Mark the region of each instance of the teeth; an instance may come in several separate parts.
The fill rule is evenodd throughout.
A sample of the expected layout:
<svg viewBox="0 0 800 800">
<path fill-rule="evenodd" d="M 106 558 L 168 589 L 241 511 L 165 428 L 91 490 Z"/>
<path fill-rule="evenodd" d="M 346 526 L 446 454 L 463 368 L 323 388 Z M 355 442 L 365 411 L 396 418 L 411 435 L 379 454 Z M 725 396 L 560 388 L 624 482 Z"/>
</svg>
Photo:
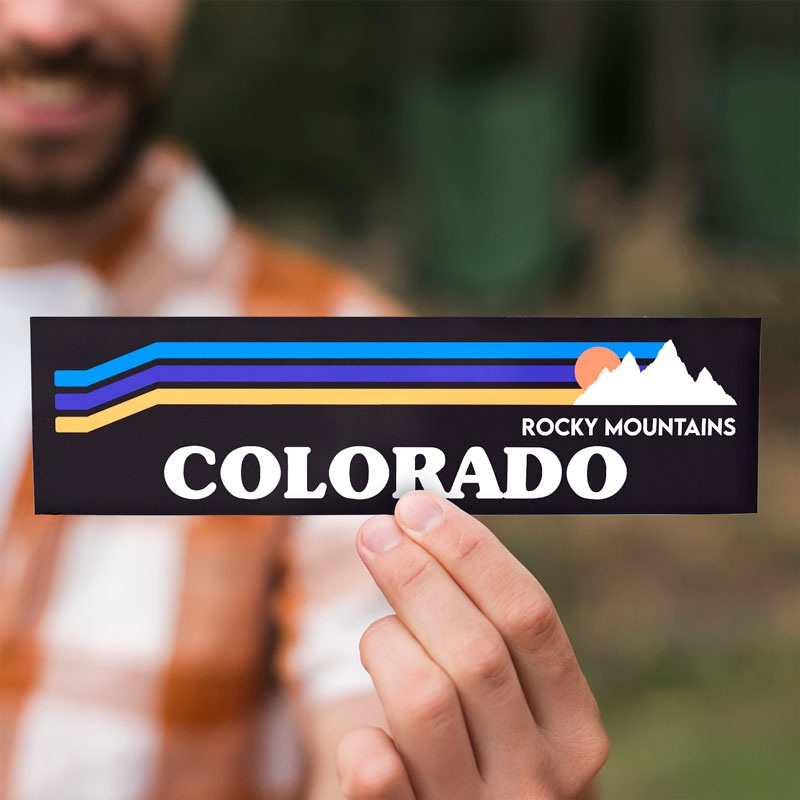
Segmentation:
<svg viewBox="0 0 800 800">
<path fill-rule="evenodd" d="M 87 81 L 71 77 L 35 77 L 18 75 L 6 76 L 5 85 L 22 101 L 31 105 L 55 108 L 64 108 L 75 104 L 85 99 L 90 93 L 90 87 Z"/>
</svg>

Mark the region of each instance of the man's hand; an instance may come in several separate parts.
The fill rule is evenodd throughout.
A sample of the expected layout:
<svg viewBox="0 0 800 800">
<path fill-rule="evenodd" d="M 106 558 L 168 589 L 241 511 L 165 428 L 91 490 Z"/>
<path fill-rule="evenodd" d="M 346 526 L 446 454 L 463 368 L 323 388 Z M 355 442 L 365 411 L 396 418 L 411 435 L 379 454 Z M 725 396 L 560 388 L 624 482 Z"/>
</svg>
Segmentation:
<svg viewBox="0 0 800 800">
<path fill-rule="evenodd" d="M 391 737 L 378 728 L 358 728 L 342 740 L 337 756 L 341 791 L 350 800 L 551 800 L 577 797 L 607 759 L 608 745 L 596 704 L 553 605 L 543 588 L 486 527 L 449 502 L 426 492 L 413 492 L 399 500 L 394 516 L 377 516 L 364 524 L 358 534 L 358 553 L 397 614 L 375 622 L 361 638 L 361 659 L 370 673 L 386 713 Z"/>
</svg>

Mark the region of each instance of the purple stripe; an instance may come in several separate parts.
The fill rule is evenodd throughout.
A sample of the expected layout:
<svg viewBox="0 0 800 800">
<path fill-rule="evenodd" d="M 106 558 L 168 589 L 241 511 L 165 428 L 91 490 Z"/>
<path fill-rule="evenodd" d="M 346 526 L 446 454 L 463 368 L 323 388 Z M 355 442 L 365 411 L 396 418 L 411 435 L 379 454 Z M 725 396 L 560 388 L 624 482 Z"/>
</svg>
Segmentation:
<svg viewBox="0 0 800 800">
<path fill-rule="evenodd" d="M 361 383 L 500 383 L 537 383 L 542 382 L 575 383 L 574 367 L 570 365 L 157 365 L 86 393 L 57 393 L 55 397 L 56 408 L 60 410 L 87 410 L 159 383 L 295 383 L 324 382 Z"/>
</svg>

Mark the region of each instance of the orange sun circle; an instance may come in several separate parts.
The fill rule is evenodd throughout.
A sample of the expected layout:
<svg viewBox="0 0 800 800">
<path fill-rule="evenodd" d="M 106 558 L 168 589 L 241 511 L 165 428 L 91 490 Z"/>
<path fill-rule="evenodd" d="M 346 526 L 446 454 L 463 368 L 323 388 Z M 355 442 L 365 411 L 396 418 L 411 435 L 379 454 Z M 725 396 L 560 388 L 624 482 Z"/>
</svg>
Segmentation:
<svg viewBox="0 0 800 800">
<path fill-rule="evenodd" d="M 615 352 L 605 347 L 598 346 L 589 348 L 579 356 L 575 364 L 575 378 L 580 387 L 585 389 L 595 381 L 605 367 L 611 372 L 622 362 Z"/>
</svg>

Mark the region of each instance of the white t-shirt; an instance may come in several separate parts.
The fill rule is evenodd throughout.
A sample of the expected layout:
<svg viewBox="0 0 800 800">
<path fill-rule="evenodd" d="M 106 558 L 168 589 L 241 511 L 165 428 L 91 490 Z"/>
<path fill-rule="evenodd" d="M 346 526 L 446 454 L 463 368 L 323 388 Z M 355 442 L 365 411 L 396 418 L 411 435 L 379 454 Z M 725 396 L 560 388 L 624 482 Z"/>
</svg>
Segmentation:
<svg viewBox="0 0 800 800">
<path fill-rule="evenodd" d="M 20 464 L 30 445 L 31 416 L 30 403 L 30 340 L 29 319 L 35 316 L 86 316 L 106 313 L 111 307 L 110 298 L 100 282 L 86 266 L 76 263 L 65 263 L 42 267 L 0 268 L 0 520 L 5 519 L 20 477 Z"/>
</svg>

